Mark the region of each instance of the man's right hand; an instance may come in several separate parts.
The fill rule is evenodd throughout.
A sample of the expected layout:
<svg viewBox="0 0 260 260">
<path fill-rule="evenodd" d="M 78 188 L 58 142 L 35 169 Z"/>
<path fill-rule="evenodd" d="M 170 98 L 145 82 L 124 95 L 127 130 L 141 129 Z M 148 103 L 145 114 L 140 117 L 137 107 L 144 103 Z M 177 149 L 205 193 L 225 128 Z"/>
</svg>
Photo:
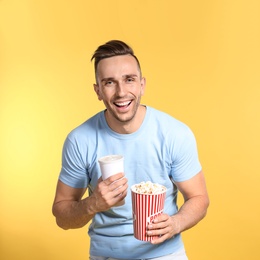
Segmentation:
<svg viewBox="0 0 260 260">
<path fill-rule="evenodd" d="M 98 183 L 93 192 L 91 196 L 93 201 L 96 202 L 92 206 L 92 210 L 96 212 L 94 213 L 105 211 L 118 204 L 124 200 L 127 194 L 128 186 L 128 181 L 124 174 L 125 173 L 119 173 L 110 177 L 103 181 L 101 176 L 99 180 L 98 179 Z"/>
</svg>

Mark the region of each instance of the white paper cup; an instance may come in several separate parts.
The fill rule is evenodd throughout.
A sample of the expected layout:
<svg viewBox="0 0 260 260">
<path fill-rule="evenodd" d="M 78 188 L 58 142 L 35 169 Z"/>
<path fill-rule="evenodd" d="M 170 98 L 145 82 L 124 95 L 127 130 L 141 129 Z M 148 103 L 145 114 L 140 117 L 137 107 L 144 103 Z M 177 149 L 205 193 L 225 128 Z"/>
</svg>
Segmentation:
<svg viewBox="0 0 260 260">
<path fill-rule="evenodd" d="M 124 159 L 122 155 L 108 155 L 98 159 L 102 175 L 102 179 L 104 180 L 115 174 L 119 173 L 124 172 Z"/>
<path fill-rule="evenodd" d="M 146 241 L 151 241 L 159 236 L 147 236 L 147 228 L 148 224 L 152 223 L 154 219 L 163 213 L 164 205 L 166 194 L 166 187 L 163 192 L 156 194 L 146 194 L 136 193 L 133 189 L 134 186 L 131 187 L 132 205 L 133 219 L 134 237 L 139 240 Z"/>
<path fill-rule="evenodd" d="M 108 155 L 98 159 L 99 164 L 100 166 L 102 177 L 103 181 L 104 180 L 115 174 L 124 172 L 124 157 L 121 155 Z M 121 206 L 125 204 L 125 200 L 121 200 L 123 201 L 119 201 L 115 206 Z"/>
</svg>

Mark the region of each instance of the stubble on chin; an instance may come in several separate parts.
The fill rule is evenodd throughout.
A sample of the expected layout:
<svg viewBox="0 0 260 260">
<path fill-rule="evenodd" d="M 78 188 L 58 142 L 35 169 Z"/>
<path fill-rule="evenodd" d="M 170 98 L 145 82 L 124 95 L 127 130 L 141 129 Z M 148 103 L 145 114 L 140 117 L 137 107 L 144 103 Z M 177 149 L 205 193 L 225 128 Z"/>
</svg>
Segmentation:
<svg viewBox="0 0 260 260">
<path fill-rule="evenodd" d="M 138 110 L 140 107 L 140 98 L 139 98 L 137 103 L 130 105 L 134 105 L 134 107 L 129 111 L 125 113 L 119 114 L 121 113 L 118 113 L 109 107 L 107 106 L 106 105 L 107 109 L 106 114 L 106 118 L 108 121 L 115 120 L 118 122 L 123 123 L 128 123 L 132 121 L 134 119 L 138 112 Z"/>
</svg>

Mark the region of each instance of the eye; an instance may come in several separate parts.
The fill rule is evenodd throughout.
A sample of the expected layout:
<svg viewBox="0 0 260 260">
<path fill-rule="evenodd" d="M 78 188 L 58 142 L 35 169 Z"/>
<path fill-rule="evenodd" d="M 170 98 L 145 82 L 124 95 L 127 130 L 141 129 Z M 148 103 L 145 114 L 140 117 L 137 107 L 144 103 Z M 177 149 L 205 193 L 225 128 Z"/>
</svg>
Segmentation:
<svg viewBox="0 0 260 260">
<path fill-rule="evenodd" d="M 126 81 L 127 83 L 131 83 L 135 81 L 136 80 L 132 77 L 128 77 L 127 79 L 126 77 Z"/>
<path fill-rule="evenodd" d="M 115 83 L 113 81 L 109 80 L 110 81 L 106 81 L 105 84 L 107 86 L 111 86 Z"/>
</svg>

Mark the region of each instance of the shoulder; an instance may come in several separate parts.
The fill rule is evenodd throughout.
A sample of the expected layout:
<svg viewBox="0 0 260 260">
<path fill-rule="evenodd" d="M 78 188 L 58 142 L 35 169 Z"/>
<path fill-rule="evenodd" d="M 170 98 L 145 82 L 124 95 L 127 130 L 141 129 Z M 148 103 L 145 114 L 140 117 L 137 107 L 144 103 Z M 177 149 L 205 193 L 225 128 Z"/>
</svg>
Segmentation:
<svg viewBox="0 0 260 260">
<path fill-rule="evenodd" d="M 70 145 L 76 146 L 81 149 L 87 145 L 91 145 L 94 141 L 96 138 L 96 134 L 98 130 L 99 121 L 100 121 L 102 116 L 102 112 L 100 112 L 88 119 L 84 122 L 70 131 L 66 138 L 65 144 Z"/>
<path fill-rule="evenodd" d="M 189 133 L 190 129 L 187 124 L 184 123 L 168 113 L 161 111 L 151 107 L 147 107 L 150 114 L 150 117 L 152 121 L 160 126 L 160 129 L 167 129 L 171 131 L 174 130 L 174 132 L 180 132 L 180 133 L 188 131 Z"/>
<path fill-rule="evenodd" d="M 96 128 L 99 121 L 101 120 L 102 112 L 100 112 L 96 114 L 95 115 L 88 119 L 84 122 L 76 127 L 68 134 L 68 138 L 73 139 L 90 135 L 96 131 Z"/>
</svg>

